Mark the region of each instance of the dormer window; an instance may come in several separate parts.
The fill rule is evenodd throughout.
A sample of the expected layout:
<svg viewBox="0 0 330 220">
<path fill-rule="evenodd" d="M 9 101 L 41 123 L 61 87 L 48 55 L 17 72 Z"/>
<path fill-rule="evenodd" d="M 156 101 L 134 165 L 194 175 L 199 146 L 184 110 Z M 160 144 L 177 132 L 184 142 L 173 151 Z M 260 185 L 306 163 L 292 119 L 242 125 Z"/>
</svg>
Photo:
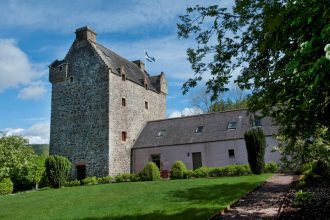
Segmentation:
<svg viewBox="0 0 330 220">
<path fill-rule="evenodd" d="M 257 127 L 262 127 L 262 120 L 260 119 L 255 119 L 255 121 L 254 126 Z"/>
<path fill-rule="evenodd" d="M 198 126 L 195 131 L 196 134 L 198 134 L 202 133 L 203 129 L 204 126 Z"/>
<path fill-rule="evenodd" d="M 232 121 L 228 122 L 228 124 L 227 129 L 230 130 L 235 130 L 237 125 L 237 122 L 235 121 Z"/>
<path fill-rule="evenodd" d="M 158 133 L 157 137 L 162 137 L 166 135 L 166 130 L 160 130 Z"/>
</svg>

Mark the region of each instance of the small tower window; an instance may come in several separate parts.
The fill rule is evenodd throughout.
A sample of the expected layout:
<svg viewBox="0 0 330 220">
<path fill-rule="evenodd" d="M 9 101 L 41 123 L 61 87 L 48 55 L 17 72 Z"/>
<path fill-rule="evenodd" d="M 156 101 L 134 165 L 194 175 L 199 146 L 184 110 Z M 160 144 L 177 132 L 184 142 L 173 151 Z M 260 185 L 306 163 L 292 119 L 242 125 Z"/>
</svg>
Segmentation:
<svg viewBox="0 0 330 220">
<path fill-rule="evenodd" d="M 148 90 L 148 85 L 149 84 L 145 83 L 145 89 Z"/>
<path fill-rule="evenodd" d="M 127 139 L 127 133 L 124 131 L 122 131 L 121 139 L 122 141 L 126 141 Z"/>
<path fill-rule="evenodd" d="M 202 133 L 203 129 L 203 126 L 198 126 L 195 131 L 195 133 L 199 134 Z"/>
<path fill-rule="evenodd" d="M 229 149 L 228 152 L 229 158 L 234 158 L 235 156 L 235 154 L 234 149 Z"/>
<path fill-rule="evenodd" d="M 145 101 L 145 109 L 148 109 L 148 103 L 149 102 Z"/>
<path fill-rule="evenodd" d="M 122 80 L 125 81 L 126 80 L 126 76 L 123 72 L 121 75 Z"/>
<path fill-rule="evenodd" d="M 74 79 L 72 75 L 70 78 L 70 81 L 71 83 L 74 82 Z"/>
<path fill-rule="evenodd" d="M 125 107 L 126 105 L 126 99 L 124 98 L 122 98 L 122 106 Z"/>
</svg>

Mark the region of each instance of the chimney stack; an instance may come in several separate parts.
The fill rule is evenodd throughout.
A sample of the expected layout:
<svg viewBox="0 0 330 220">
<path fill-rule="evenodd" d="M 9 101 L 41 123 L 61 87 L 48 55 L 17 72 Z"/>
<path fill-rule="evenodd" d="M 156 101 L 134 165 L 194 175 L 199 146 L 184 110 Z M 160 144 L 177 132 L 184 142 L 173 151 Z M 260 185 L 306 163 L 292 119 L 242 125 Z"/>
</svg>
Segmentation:
<svg viewBox="0 0 330 220">
<path fill-rule="evenodd" d="M 143 73 L 145 70 L 145 65 L 143 61 L 141 60 L 134 60 L 136 61 L 131 61 L 138 66 L 141 70 Z"/>
<path fill-rule="evenodd" d="M 89 40 L 95 42 L 96 42 L 96 35 L 95 31 L 90 28 L 91 27 L 86 26 L 84 27 L 83 27 L 76 29 L 76 40 L 79 41 Z"/>
</svg>

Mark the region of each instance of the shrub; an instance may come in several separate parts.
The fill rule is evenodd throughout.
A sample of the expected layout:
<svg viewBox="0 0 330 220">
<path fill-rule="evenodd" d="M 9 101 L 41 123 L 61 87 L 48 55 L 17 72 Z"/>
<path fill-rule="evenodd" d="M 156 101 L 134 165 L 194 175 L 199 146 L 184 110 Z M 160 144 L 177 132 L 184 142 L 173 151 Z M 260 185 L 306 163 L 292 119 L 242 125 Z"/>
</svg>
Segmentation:
<svg viewBox="0 0 330 220">
<path fill-rule="evenodd" d="M 82 183 L 78 180 L 72 180 L 74 181 L 69 181 L 65 183 L 65 186 L 69 187 L 76 186 L 80 186 L 81 184 Z"/>
<path fill-rule="evenodd" d="M 252 172 L 255 174 L 261 174 L 264 170 L 265 164 L 264 159 L 266 144 L 266 142 L 264 134 L 261 128 L 257 128 L 246 132 L 244 135 L 248 157 L 248 161 Z"/>
<path fill-rule="evenodd" d="M 54 188 L 59 188 L 63 186 L 68 178 L 69 175 L 71 170 L 71 164 L 69 160 L 65 157 L 61 156 L 54 155 L 56 156 L 50 156 L 46 159 L 45 163 L 47 176 L 50 183 Z"/>
<path fill-rule="evenodd" d="M 314 194 L 309 192 L 304 192 L 301 190 L 295 193 L 295 198 L 293 203 L 295 207 L 296 206 L 300 207 L 305 206 L 310 204 L 313 198 Z"/>
<path fill-rule="evenodd" d="M 130 181 L 131 177 L 132 176 L 128 173 L 124 173 L 120 174 L 117 174 L 115 177 L 115 181 L 118 182 L 126 182 Z"/>
<path fill-rule="evenodd" d="M 97 182 L 101 184 L 105 184 L 112 183 L 113 182 L 113 178 L 110 176 L 104 176 L 106 177 L 101 177 L 97 178 Z"/>
<path fill-rule="evenodd" d="M 82 184 L 85 185 L 94 185 L 98 184 L 97 177 L 93 176 L 89 177 L 86 177 L 86 178 L 82 180 Z"/>
<path fill-rule="evenodd" d="M 172 167 L 171 169 L 171 173 L 170 178 L 173 179 L 181 179 L 185 178 L 185 173 L 187 170 L 186 165 L 181 161 L 176 161 Z"/>
<path fill-rule="evenodd" d="M 251 174 L 251 169 L 250 171 L 249 165 L 227 165 L 229 166 L 211 168 L 209 172 L 209 176 L 213 177 L 230 176 L 237 176 Z"/>
<path fill-rule="evenodd" d="M 204 166 L 202 167 L 201 167 L 193 171 L 193 176 L 197 178 L 201 178 L 210 176 L 209 175 L 209 170 L 211 169 L 205 166 Z"/>
<path fill-rule="evenodd" d="M 0 183 L 0 195 L 4 195 L 11 194 L 13 191 L 13 182 L 9 179 L 11 178 L 5 178 L 1 180 Z"/>
<path fill-rule="evenodd" d="M 330 165 L 328 161 L 322 160 L 318 160 L 312 170 L 315 174 L 319 175 L 324 178 L 326 179 L 330 179 Z"/>
<path fill-rule="evenodd" d="M 185 178 L 187 179 L 191 179 L 193 176 L 193 172 L 194 174 L 193 170 L 186 170 L 185 174 Z"/>
<path fill-rule="evenodd" d="M 142 182 L 143 181 L 152 181 L 159 180 L 160 178 L 160 173 L 159 169 L 155 163 L 151 162 L 149 162 L 144 168 L 140 174 Z"/>
<path fill-rule="evenodd" d="M 274 173 L 278 172 L 279 168 L 278 164 L 274 162 L 269 162 L 271 163 L 267 163 L 265 166 L 265 172 L 270 173 Z"/>
<path fill-rule="evenodd" d="M 130 174 L 130 181 L 133 182 L 141 181 L 141 180 L 140 176 L 134 173 Z"/>
</svg>

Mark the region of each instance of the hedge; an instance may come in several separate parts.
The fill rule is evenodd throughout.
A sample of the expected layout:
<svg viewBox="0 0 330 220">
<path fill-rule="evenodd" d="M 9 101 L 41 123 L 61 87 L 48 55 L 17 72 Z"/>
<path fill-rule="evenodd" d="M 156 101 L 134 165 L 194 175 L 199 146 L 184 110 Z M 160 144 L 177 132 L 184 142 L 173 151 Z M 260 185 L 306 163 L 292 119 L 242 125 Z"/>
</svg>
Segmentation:
<svg viewBox="0 0 330 220">
<path fill-rule="evenodd" d="M 155 163 L 151 162 L 149 162 L 144 168 L 140 174 L 141 180 L 144 181 L 152 181 L 159 180 L 160 178 L 160 173 L 159 169 Z"/>
<path fill-rule="evenodd" d="M 1 180 L 0 183 L 0 195 L 4 195 L 11 194 L 13 191 L 13 183 L 10 178 L 5 178 Z"/>
</svg>

